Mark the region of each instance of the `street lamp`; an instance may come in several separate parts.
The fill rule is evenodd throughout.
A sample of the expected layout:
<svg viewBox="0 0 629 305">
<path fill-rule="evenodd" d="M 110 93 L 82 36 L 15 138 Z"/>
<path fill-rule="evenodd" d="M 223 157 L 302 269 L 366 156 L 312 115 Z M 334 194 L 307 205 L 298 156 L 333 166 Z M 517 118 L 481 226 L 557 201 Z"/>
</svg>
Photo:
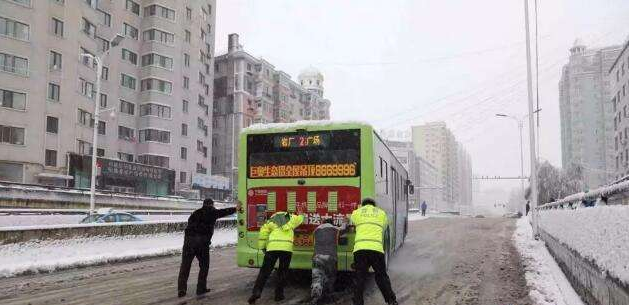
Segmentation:
<svg viewBox="0 0 629 305">
<path fill-rule="evenodd" d="M 85 53 L 80 54 L 81 57 L 89 58 L 96 62 L 97 66 L 96 73 L 96 95 L 94 98 L 94 124 L 91 159 L 91 173 L 90 196 L 90 215 L 94 214 L 95 206 L 95 197 L 96 171 L 97 148 L 98 136 L 98 129 L 100 113 L 100 94 L 102 70 L 102 62 L 109 53 L 112 48 L 118 46 L 124 38 L 124 35 L 117 34 L 110 42 L 111 47 L 104 52 L 100 57 L 91 54 Z M 104 110 L 109 112 L 110 109 Z"/>
</svg>

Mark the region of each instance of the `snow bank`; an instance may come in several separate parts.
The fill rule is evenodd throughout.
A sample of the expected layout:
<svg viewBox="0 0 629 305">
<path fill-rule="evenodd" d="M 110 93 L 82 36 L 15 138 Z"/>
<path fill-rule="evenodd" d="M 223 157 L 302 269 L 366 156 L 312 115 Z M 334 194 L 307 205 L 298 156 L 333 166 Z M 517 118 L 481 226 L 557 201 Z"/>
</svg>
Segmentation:
<svg viewBox="0 0 629 305">
<path fill-rule="evenodd" d="M 582 192 L 570 195 L 560 200 L 542 205 L 541 204 L 540 208 L 545 208 L 558 206 L 576 202 L 580 203 L 584 199 L 597 199 L 601 197 L 601 196 L 610 197 L 613 195 L 626 192 L 629 192 L 629 180 L 602 187 L 586 192 L 588 193 Z"/>
<path fill-rule="evenodd" d="M 139 258 L 175 254 L 180 252 L 183 242 L 183 233 L 165 233 L 163 234 L 130 236 L 120 237 L 96 237 L 79 239 L 43 241 L 4 245 L 0 246 L 0 278 L 30 273 L 48 272 L 63 269 L 121 261 L 131 260 Z M 216 230 L 213 237 L 212 247 L 219 247 L 236 244 L 236 229 Z"/>
<path fill-rule="evenodd" d="M 520 253 L 525 272 L 525 277 L 530 290 L 529 295 L 535 304 L 542 305 L 582 305 L 584 304 L 572 287 L 570 283 L 544 245 L 543 241 L 538 241 L 534 240 L 531 226 L 528 217 L 523 217 L 517 220 L 517 227 L 513 236 L 513 240 L 519 253 Z"/>
<path fill-rule="evenodd" d="M 612 276 L 629 285 L 629 206 L 599 206 L 591 208 L 539 210 L 539 227 L 565 245 L 596 265 L 602 270 L 607 272 Z"/>
</svg>

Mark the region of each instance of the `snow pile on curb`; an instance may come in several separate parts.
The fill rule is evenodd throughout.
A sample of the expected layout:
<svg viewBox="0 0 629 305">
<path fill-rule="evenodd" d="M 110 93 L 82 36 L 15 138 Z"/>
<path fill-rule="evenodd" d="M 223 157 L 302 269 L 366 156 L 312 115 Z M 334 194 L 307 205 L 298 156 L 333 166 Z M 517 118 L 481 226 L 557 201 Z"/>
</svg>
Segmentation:
<svg viewBox="0 0 629 305">
<path fill-rule="evenodd" d="M 421 213 L 409 213 L 408 216 L 408 221 L 415 221 L 428 219 L 430 216 L 431 215 L 425 216 L 421 216 Z"/>
<path fill-rule="evenodd" d="M 586 259 L 591 261 L 602 270 L 607 272 L 612 276 L 629 285 L 629 206 L 598 206 L 593 208 L 559 209 L 539 211 L 539 227 Z"/>
<path fill-rule="evenodd" d="M 517 227 L 514 233 L 513 238 L 516 247 L 522 258 L 526 281 L 530 289 L 529 295 L 535 304 L 542 305 L 582 305 L 584 304 L 576 293 L 556 262 L 545 247 L 543 241 L 538 241 L 533 239 L 532 228 L 527 217 L 523 217 L 517 220 Z"/>
<path fill-rule="evenodd" d="M 0 278 L 30 273 L 49 272 L 62 269 L 95 265 L 113 262 L 126 261 L 140 258 L 175 254 L 180 253 L 183 242 L 183 232 L 176 233 L 166 233 L 150 235 L 142 235 L 118 237 L 97 237 L 78 239 L 41 241 L 4 245 L 0 246 Z M 236 244 L 236 229 L 215 230 L 212 242 L 212 248 L 221 247 Z"/>
</svg>

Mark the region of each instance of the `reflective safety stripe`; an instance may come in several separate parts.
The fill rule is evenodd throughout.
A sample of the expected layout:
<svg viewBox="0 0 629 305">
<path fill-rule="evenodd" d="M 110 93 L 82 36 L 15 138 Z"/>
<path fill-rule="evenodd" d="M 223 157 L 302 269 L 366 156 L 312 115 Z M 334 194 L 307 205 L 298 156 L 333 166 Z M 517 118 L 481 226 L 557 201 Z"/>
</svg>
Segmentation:
<svg viewBox="0 0 629 305">
<path fill-rule="evenodd" d="M 367 224 L 371 225 L 375 225 L 383 229 L 384 229 L 384 227 L 378 223 L 372 222 L 365 222 L 363 223 L 357 224 L 356 227 Z"/>
<path fill-rule="evenodd" d="M 293 243 L 293 241 L 289 240 L 269 240 L 268 244 L 269 243 L 278 242 Z"/>
<path fill-rule="evenodd" d="M 381 244 L 382 244 L 382 241 L 373 239 L 358 239 L 354 241 L 356 242 L 354 243 L 365 242 L 375 242 Z"/>
</svg>

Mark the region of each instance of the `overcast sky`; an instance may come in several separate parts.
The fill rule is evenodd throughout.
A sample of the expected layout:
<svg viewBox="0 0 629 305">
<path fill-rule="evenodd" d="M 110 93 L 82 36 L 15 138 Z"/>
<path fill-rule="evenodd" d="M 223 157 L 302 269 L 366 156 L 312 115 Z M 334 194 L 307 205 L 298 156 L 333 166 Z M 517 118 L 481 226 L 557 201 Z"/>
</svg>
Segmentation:
<svg viewBox="0 0 629 305">
<path fill-rule="evenodd" d="M 296 79 L 301 70 L 311 65 L 319 69 L 324 75 L 325 96 L 332 101 L 331 115 L 334 120 L 364 120 L 379 128 L 406 130 L 412 125 L 443 119 L 471 154 L 474 174 L 513 176 L 519 174 L 519 142 L 516 122 L 494 117 L 497 112 L 518 115 L 526 113 L 526 69 L 523 0 L 374 1 L 368 0 L 217 0 L 216 55 L 226 50 L 227 34 L 238 33 L 246 51 L 255 56 L 264 58 Z M 558 94 L 558 82 L 562 65 L 567 62 L 568 50 L 577 37 L 589 47 L 622 44 L 629 35 L 629 0 L 538 0 L 539 20 L 539 84 L 541 116 L 541 158 L 561 166 Z M 520 185 L 516 182 L 483 184 L 487 187 Z M 525 149 L 528 149 L 528 133 L 525 132 Z M 524 164 L 528 168 L 528 153 Z"/>
</svg>

